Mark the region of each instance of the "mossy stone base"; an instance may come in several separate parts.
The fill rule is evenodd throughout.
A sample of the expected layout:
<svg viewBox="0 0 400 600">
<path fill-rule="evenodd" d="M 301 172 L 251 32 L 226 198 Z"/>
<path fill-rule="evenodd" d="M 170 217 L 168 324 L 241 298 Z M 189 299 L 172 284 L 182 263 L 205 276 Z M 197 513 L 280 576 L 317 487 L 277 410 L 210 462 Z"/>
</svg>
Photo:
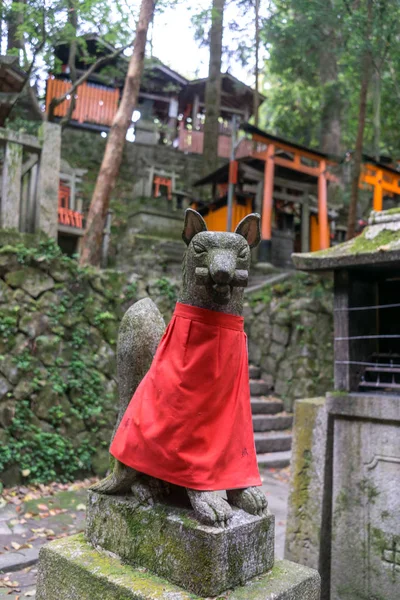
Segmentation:
<svg viewBox="0 0 400 600">
<path fill-rule="evenodd" d="M 110 551 L 131 565 L 143 567 L 200 596 L 215 596 L 227 589 L 240 585 L 272 568 L 274 563 L 274 517 L 268 514 L 262 517 L 252 516 L 236 508 L 228 528 L 206 527 L 193 518 L 193 511 L 161 504 L 150 507 L 141 507 L 133 497 L 107 496 L 88 492 L 86 538 L 94 547 Z"/>
<path fill-rule="evenodd" d="M 40 552 L 37 591 L 36 600 L 200 600 L 201 597 L 192 594 L 142 569 L 136 569 L 122 563 L 118 558 L 93 549 L 81 535 L 56 540 L 43 547 Z M 286 561 L 278 561 L 273 569 L 244 586 L 217 596 L 222 600 L 320 600 L 320 579 L 317 571 Z"/>
</svg>

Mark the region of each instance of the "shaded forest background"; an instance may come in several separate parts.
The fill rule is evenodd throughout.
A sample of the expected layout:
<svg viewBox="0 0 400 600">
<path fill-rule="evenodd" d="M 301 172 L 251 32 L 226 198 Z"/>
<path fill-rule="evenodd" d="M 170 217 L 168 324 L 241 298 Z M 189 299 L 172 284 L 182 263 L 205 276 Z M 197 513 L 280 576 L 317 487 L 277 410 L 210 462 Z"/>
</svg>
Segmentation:
<svg viewBox="0 0 400 600">
<path fill-rule="evenodd" d="M 206 119 L 204 129 L 204 174 L 217 167 L 218 121 L 220 102 L 221 71 L 224 64 L 238 65 L 248 73 L 248 83 L 254 87 L 254 107 L 258 106 L 258 96 L 261 92 L 266 99 L 251 119 L 259 127 L 298 143 L 317 148 L 346 162 L 352 156 L 351 184 L 342 195 L 344 203 L 349 206 L 348 237 L 353 237 L 358 201 L 358 185 L 362 154 L 367 154 L 378 160 L 390 157 L 392 166 L 400 159 L 400 135 L 398 125 L 398 108 L 400 97 L 400 0 L 226 0 L 215 0 L 203 9 L 203 2 L 194 7 L 188 0 L 142 0 L 141 4 L 110 0 L 105 3 L 98 0 L 18 0 L 1 4 L 1 23 L 2 51 L 18 55 L 20 65 L 29 75 L 21 100 L 31 106 L 31 115 L 38 120 L 54 118 L 54 105 L 46 114 L 43 109 L 45 73 L 59 73 L 61 68 L 54 56 L 53 47 L 61 42 L 69 45 L 69 71 L 72 85 L 70 110 L 62 125 L 67 125 L 74 106 L 74 93 L 83 78 L 75 70 L 75 57 L 85 52 L 82 33 L 95 33 L 111 45 L 110 58 L 124 52 L 130 64 L 118 116 L 110 131 L 105 154 L 88 217 L 88 225 L 82 249 L 82 260 L 96 265 L 99 252 L 85 252 L 99 239 L 120 163 L 125 133 L 131 124 L 131 116 L 136 100 L 144 60 L 151 60 L 154 41 L 154 19 L 166 8 L 182 11 L 191 10 L 194 38 L 209 50 L 209 74 L 206 92 Z M 9 123 L 10 127 L 31 130 L 37 125 L 19 116 L 18 101 Z M 96 58 L 87 56 L 88 72 L 96 67 Z M 145 24 L 142 17 L 136 30 L 139 8 L 141 15 L 147 14 Z M 171 22 L 171 43 L 180 44 L 175 37 Z M 65 100 L 65 95 L 52 101 L 56 105 Z M 107 155 L 112 157 L 113 165 L 105 160 Z M 96 231 L 90 231 L 91 223 L 96 223 Z M 179 63 L 170 66 L 179 72 Z M 114 131 L 119 127 L 118 142 Z M 193 56 L 194 70 L 197 56 Z M 102 67 L 107 68 L 104 57 Z"/>
</svg>

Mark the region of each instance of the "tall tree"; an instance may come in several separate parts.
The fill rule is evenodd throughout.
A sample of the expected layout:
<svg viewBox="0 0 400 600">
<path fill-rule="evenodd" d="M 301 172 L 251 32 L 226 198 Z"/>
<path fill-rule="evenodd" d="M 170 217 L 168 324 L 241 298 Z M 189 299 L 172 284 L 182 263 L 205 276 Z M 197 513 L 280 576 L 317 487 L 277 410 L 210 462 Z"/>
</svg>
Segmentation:
<svg viewBox="0 0 400 600">
<path fill-rule="evenodd" d="M 324 21 L 321 25 L 321 35 L 319 69 L 320 69 L 320 81 L 322 88 L 321 124 L 320 145 L 322 151 L 330 154 L 339 155 L 341 151 L 341 88 L 338 76 L 338 49 L 337 38 L 339 34 L 337 30 L 337 9 L 336 11 L 334 0 L 326 0 L 329 7 L 324 16 Z"/>
<path fill-rule="evenodd" d="M 205 99 L 205 112 L 203 156 L 203 172 L 204 176 L 218 167 L 218 132 L 219 127 L 218 120 L 220 115 L 221 99 L 221 72 L 222 50 L 223 28 L 223 16 L 225 0 L 213 0 L 210 39 L 209 72 L 206 86 Z"/>
<path fill-rule="evenodd" d="M 107 140 L 105 151 L 92 198 L 87 219 L 86 229 L 81 248 L 80 264 L 100 265 L 102 236 L 111 194 L 115 185 L 122 158 L 126 135 L 132 121 L 132 115 L 137 103 L 144 62 L 146 42 L 149 25 L 153 17 L 155 5 L 153 0 L 142 0 L 133 49 L 124 86 L 121 102 L 113 121 Z"/>
<path fill-rule="evenodd" d="M 28 74 L 26 86 L 20 95 L 28 98 L 38 119 L 53 120 L 55 108 L 70 96 L 69 110 L 63 124 L 67 122 L 72 114 L 74 106 L 74 97 L 77 86 L 84 82 L 94 70 L 106 63 L 125 49 L 127 39 L 132 39 L 132 32 L 128 26 L 129 14 L 120 4 L 119 0 L 115 0 L 106 4 L 101 0 L 38 0 L 16 0 L 2 4 L 2 15 L 7 27 L 7 40 L 8 52 L 18 54 L 21 66 Z M 61 65 L 55 57 L 54 46 L 64 43 L 69 49 L 68 63 L 71 81 L 71 87 L 64 95 L 53 99 L 48 115 L 43 111 L 42 98 L 35 83 L 43 77 L 43 68 L 55 75 L 60 73 Z M 82 35 L 84 31 L 96 33 L 103 39 L 111 44 L 120 45 L 119 49 L 98 61 L 86 55 Z M 84 73 L 78 80 L 75 68 L 75 60 L 79 50 L 88 67 Z"/>
<path fill-rule="evenodd" d="M 259 17 L 260 0 L 255 0 L 255 65 L 254 74 L 255 84 L 253 100 L 254 125 L 258 128 L 259 122 L 259 55 L 260 37 L 259 26 L 260 22 Z"/>
<path fill-rule="evenodd" d="M 359 181 L 361 170 L 363 147 L 364 133 L 366 117 L 367 103 L 367 96 L 371 73 L 371 63 L 372 59 L 371 52 L 371 39 L 373 19 L 373 0 L 365 0 L 366 8 L 365 30 L 363 42 L 363 52 L 360 77 L 361 81 L 360 86 L 359 112 L 357 138 L 353 158 L 353 163 L 350 201 L 347 226 L 347 239 L 352 239 L 355 234 L 359 188 Z"/>
</svg>

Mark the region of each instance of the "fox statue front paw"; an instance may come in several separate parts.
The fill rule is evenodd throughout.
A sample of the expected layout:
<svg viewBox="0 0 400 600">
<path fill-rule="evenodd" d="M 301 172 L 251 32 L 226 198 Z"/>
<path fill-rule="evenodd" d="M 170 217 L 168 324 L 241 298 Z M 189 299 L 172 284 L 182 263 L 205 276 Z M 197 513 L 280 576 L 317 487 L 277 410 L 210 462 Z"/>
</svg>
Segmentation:
<svg viewBox="0 0 400 600">
<path fill-rule="evenodd" d="M 230 504 L 239 508 L 250 514 L 261 516 L 265 513 L 268 506 L 268 503 L 265 495 L 259 487 L 251 487 L 242 489 L 228 490 L 227 493 L 228 500 Z"/>
<path fill-rule="evenodd" d="M 214 492 L 208 491 L 202 491 L 187 489 L 187 492 L 193 509 L 198 520 L 207 525 L 221 527 L 225 527 L 234 513 L 228 503 Z"/>
</svg>

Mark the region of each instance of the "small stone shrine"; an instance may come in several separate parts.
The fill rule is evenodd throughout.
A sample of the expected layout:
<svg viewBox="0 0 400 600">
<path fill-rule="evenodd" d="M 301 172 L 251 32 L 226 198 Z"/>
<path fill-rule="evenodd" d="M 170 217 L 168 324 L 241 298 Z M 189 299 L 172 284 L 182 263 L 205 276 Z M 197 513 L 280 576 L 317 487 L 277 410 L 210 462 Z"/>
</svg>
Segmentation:
<svg viewBox="0 0 400 600">
<path fill-rule="evenodd" d="M 111 474 L 88 492 L 86 534 L 53 541 L 40 551 L 37 600 L 191 600 L 214 597 L 236 600 L 319 600 L 321 579 L 315 570 L 286 561 L 274 561 L 274 517 L 269 513 L 256 462 L 249 400 L 247 354 L 241 314 L 250 261 L 250 250 L 260 239 L 258 215 L 248 215 L 232 233 L 208 232 L 201 215 L 189 209 L 186 214 L 183 238 L 188 247 L 184 260 L 182 295 L 167 330 L 158 309 L 149 299 L 141 300 L 129 309 L 121 322 L 118 343 L 119 416 L 111 447 L 115 459 Z M 217 436 L 212 428 L 219 419 L 228 424 Z M 237 473 L 244 484 L 233 486 Z M 227 415 L 225 400 L 232 400 Z M 232 421 L 232 412 L 239 415 L 239 421 Z M 226 499 L 217 491 L 226 489 Z"/>
<path fill-rule="evenodd" d="M 400 208 L 382 212 L 372 212 L 368 226 L 359 237 L 324 251 L 293 256 L 297 268 L 309 271 L 334 271 L 335 390 L 325 397 L 298 401 L 296 405 L 291 487 L 290 493 L 285 556 L 291 560 L 319 569 L 322 581 L 322 600 L 399 600 L 400 593 Z"/>
</svg>

